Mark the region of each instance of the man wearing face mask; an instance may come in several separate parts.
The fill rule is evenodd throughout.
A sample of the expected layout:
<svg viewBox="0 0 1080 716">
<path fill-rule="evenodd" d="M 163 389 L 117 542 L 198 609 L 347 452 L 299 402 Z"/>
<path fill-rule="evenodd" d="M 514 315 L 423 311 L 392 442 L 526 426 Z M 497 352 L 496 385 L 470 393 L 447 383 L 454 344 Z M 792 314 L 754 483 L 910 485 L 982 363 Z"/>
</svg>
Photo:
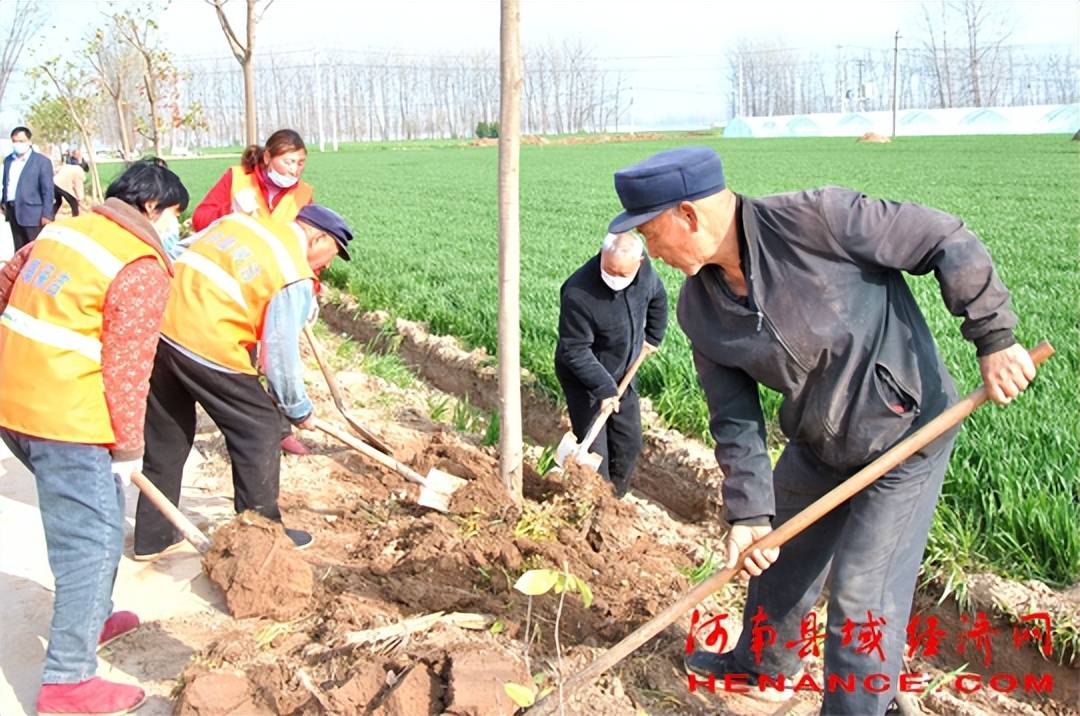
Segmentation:
<svg viewBox="0 0 1080 716">
<path fill-rule="evenodd" d="M 233 213 L 204 231 L 178 258 L 151 381 L 147 411 L 145 475 L 175 504 L 179 500 L 183 467 L 195 439 L 195 403 L 199 403 L 224 435 L 231 462 L 236 512 L 251 509 L 280 523 L 278 500 L 280 464 L 276 426 L 279 412 L 301 429 L 314 429 L 313 407 L 305 391 L 298 339 L 312 307 L 318 273 L 337 256 L 349 261 L 347 246 L 353 234 L 342 217 L 326 207 L 310 204 L 299 210 L 295 221 L 285 223 Z M 149 501 L 141 497 L 136 514 L 134 550 L 135 560 L 152 560 L 180 541 L 180 537 Z M 312 535 L 301 530 L 285 528 L 298 549 L 311 545 Z M 257 346 L 269 393 L 262 388 L 250 356 Z"/>
<path fill-rule="evenodd" d="M 34 151 L 30 143 L 31 129 L 19 125 L 11 133 L 13 152 L 4 160 L 1 198 L 3 203 L 4 215 L 12 234 L 14 252 L 35 239 L 43 227 L 54 219 L 54 196 L 52 163 L 47 157 Z"/>
<path fill-rule="evenodd" d="M 642 348 L 650 352 L 658 349 L 665 333 L 668 316 L 667 297 L 662 282 L 644 253 L 642 241 L 632 234 L 607 234 L 601 252 L 591 258 L 568 278 L 560 289 L 560 314 L 555 361 L 556 375 L 564 392 L 573 431 L 579 441 L 584 437 L 591 422 L 602 409 L 610 405 L 615 410 L 592 446 L 592 450 L 603 458 L 599 470 L 601 475 L 612 483 L 616 496 L 623 497 L 629 489 L 631 475 L 642 444 L 639 402 L 634 383 L 629 386 L 621 399 L 617 397 L 617 385 Z"/>
</svg>

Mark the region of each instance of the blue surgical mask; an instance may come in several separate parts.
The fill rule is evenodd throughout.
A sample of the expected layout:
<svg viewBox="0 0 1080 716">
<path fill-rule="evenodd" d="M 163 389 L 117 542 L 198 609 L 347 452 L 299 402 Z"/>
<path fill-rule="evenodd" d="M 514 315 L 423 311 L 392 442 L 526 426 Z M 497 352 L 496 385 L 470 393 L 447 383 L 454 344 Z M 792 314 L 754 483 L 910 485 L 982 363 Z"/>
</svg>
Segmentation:
<svg viewBox="0 0 1080 716">
<path fill-rule="evenodd" d="M 168 255 L 175 260 L 182 252 L 184 248 L 179 245 L 180 237 L 180 229 L 179 222 L 176 216 L 170 212 L 166 212 L 155 224 L 155 228 L 163 247 Z"/>
<path fill-rule="evenodd" d="M 298 178 L 296 177 L 284 175 L 277 172 L 273 168 L 268 168 L 267 173 L 268 176 L 273 183 L 280 188 L 285 189 L 290 188 L 298 182 Z"/>
<path fill-rule="evenodd" d="M 28 152 L 30 148 L 30 144 L 27 142 L 13 142 L 12 147 L 14 154 L 18 156 L 23 156 Z"/>
</svg>

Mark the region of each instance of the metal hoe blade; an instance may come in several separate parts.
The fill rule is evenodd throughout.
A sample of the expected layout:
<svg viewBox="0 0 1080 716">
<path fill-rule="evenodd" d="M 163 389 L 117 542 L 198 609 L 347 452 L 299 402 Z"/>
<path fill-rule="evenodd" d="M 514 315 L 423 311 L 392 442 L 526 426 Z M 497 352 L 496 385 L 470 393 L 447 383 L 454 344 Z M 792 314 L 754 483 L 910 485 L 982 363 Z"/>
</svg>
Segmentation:
<svg viewBox="0 0 1080 716">
<path fill-rule="evenodd" d="M 598 472 L 603 460 L 602 456 L 593 452 L 586 452 L 581 444 L 577 442 L 572 432 L 567 432 L 563 436 L 557 449 L 555 461 L 560 467 L 564 467 L 571 461 L 587 467 Z"/>
</svg>

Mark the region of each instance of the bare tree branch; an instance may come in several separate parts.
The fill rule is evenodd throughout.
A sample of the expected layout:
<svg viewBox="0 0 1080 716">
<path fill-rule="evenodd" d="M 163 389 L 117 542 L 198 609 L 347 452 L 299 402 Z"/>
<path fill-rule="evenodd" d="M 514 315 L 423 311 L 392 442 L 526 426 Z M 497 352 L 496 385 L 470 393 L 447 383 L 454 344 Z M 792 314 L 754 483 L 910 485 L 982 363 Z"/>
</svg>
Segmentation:
<svg viewBox="0 0 1080 716">
<path fill-rule="evenodd" d="M 36 0 L 17 0 L 14 6 L 12 22 L 4 42 L 3 50 L 0 54 L 0 102 L 2 102 L 6 87 L 25 46 L 26 40 L 30 37 L 34 36 L 45 20 L 41 12 L 42 5 Z"/>
<path fill-rule="evenodd" d="M 237 61 L 243 64 L 249 56 L 249 49 L 240 42 L 232 28 L 230 23 L 224 11 L 224 6 L 228 0 L 205 0 L 206 3 L 214 7 L 220 25 L 232 51 Z"/>
</svg>

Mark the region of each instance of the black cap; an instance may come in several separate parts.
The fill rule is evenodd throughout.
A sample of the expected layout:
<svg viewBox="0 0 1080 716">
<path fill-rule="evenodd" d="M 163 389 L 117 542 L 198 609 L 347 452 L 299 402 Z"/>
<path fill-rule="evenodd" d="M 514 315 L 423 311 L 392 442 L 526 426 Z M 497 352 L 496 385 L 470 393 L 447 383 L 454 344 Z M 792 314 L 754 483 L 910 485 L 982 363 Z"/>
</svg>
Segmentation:
<svg viewBox="0 0 1080 716">
<path fill-rule="evenodd" d="M 652 219 L 665 210 L 684 201 L 692 201 L 721 191 L 726 187 L 721 159 L 712 148 L 705 146 L 685 146 L 656 154 L 634 165 L 618 170 L 614 176 L 615 188 L 625 211 L 613 219 L 608 228 L 609 233 L 624 233 Z"/>
<path fill-rule="evenodd" d="M 334 238 L 338 245 L 338 254 L 346 261 L 350 260 L 350 256 L 347 250 L 347 244 L 353 237 L 351 229 L 342 217 L 334 211 L 324 206 L 315 204 L 308 204 L 301 208 L 296 216 L 298 220 L 322 230 Z"/>
</svg>

